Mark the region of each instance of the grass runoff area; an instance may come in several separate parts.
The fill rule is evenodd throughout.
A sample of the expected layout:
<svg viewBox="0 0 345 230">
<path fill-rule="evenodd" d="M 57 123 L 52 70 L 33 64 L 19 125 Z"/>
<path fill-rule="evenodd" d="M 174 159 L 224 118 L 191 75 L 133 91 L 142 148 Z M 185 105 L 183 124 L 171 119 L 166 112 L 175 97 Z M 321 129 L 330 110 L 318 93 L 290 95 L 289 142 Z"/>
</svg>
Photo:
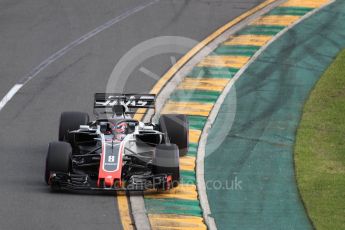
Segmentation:
<svg viewBox="0 0 345 230">
<path fill-rule="evenodd" d="M 297 137 L 295 147 L 295 164 L 297 180 L 301 195 L 308 213 L 316 229 L 345 229 L 345 49 L 339 53 L 336 59 L 323 75 L 311 93 L 309 98 L 305 105 L 301 122 L 297 133 Z"/>
</svg>

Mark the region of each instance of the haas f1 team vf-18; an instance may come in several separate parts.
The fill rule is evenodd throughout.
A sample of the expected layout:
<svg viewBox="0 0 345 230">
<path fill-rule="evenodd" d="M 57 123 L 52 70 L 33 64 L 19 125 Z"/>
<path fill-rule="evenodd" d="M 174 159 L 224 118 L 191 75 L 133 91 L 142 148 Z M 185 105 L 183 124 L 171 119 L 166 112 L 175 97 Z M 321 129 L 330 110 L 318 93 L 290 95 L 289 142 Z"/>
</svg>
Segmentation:
<svg viewBox="0 0 345 230">
<path fill-rule="evenodd" d="M 108 191 L 125 190 L 139 190 L 154 189 L 167 190 L 177 186 L 180 180 L 179 157 L 187 154 L 188 148 L 188 123 L 186 115 L 176 114 L 161 115 L 157 123 L 152 122 L 146 123 L 133 119 L 131 115 L 142 110 L 155 109 L 155 95 L 149 94 L 114 94 L 96 93 L 94 103 L 94 109 L 97 119 L 90 122 L 88 114 L 80 112 L 65 112 L 61 114 L 59 130 L 59 141 L 50 143 L 46 159 L 45 176 L 45 181 L 54 190 L 104 190 Z"/>
</svg>

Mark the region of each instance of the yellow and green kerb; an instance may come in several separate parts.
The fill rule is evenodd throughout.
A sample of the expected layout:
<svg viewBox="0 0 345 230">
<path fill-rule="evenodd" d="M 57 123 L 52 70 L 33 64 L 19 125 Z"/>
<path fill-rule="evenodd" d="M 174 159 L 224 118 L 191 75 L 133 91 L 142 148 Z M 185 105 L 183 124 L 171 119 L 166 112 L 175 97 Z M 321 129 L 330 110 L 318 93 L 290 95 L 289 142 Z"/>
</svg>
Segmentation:
<svg viewBox="0 0 345 230">
<path fill-rule="evenodd" d="M 188 155 L 180 158 L 181 184 L 176 188 L 168 192 L 159 194 L 153 193 L 145 193 L 144 199 L 146 208 L 152 229 L 206 229 L 196 187 L 196 180 L 195 165 L 199 140 L 205 124 L 210 113 L 222 92 L 227 85 L 241 68 L 248 63 L 251 58 L 261 47 L 266 45 L 276 35 L 287 27 L 290 26 L 309 12 L 327 3 L 330 0 L 289 0 L 254 21 L 222 43 L 209 55 L 200 61 L 184 79 L 171 95 L 169 99 L 162 110 L 162 114 L 166 114 L 175 113 L 188 115 L 189 122 L 190 136 L 189 150 Z"/>
</svg>

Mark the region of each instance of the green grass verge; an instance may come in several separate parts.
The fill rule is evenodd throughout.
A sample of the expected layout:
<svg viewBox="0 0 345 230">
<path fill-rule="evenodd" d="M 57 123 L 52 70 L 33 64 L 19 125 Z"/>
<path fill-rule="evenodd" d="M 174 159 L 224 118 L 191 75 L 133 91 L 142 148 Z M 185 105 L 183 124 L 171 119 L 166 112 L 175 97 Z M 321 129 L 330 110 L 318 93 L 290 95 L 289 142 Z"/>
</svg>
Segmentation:
<svg viewBox="0 0 345 230">
<path fill-rule="evenodd" d="M 304 108 L 301 122 L 297 133 L 295 149 L 295 164 L 297 180 L 301 195 L 308 213 L 316 229 L 345 229 L 345 49 L 337 55 L 336 59 L 323 75 L 312 92 Z"/>
</svg>

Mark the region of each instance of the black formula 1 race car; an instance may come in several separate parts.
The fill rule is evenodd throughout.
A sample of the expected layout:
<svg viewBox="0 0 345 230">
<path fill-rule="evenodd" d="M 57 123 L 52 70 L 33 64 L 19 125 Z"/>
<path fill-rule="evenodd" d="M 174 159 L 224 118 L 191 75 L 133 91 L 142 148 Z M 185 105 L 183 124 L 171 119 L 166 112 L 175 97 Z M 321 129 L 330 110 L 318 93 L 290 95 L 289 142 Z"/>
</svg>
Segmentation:
<svg viewBox="0 0 345 230">
<path fill-rule="evenodd" d="M 115 94 L 95 93 L 94 112 L 97 118 L 95 121 L 89 121 L 89 115 L 81 112 L 65 112 L 61 114 L 59 132 L 59 142 L 50 142 L 46 159 L 45 176 L 45 181 L 54 190 L 101 190 L 108 191 L 127 190 L 140 191 L 151 189 L 168 190 L 179 185 L 180 180 L 179 157 L 187 154 L 188 148 L 188 121 L 186 115 L 174 114 L 161 115 L 157 124 L 152 122 L 146 123 L 133 119 L 131 115 L 143 108 L 148 109 L 155 109 L 155 94 Z"/>
</svg>

